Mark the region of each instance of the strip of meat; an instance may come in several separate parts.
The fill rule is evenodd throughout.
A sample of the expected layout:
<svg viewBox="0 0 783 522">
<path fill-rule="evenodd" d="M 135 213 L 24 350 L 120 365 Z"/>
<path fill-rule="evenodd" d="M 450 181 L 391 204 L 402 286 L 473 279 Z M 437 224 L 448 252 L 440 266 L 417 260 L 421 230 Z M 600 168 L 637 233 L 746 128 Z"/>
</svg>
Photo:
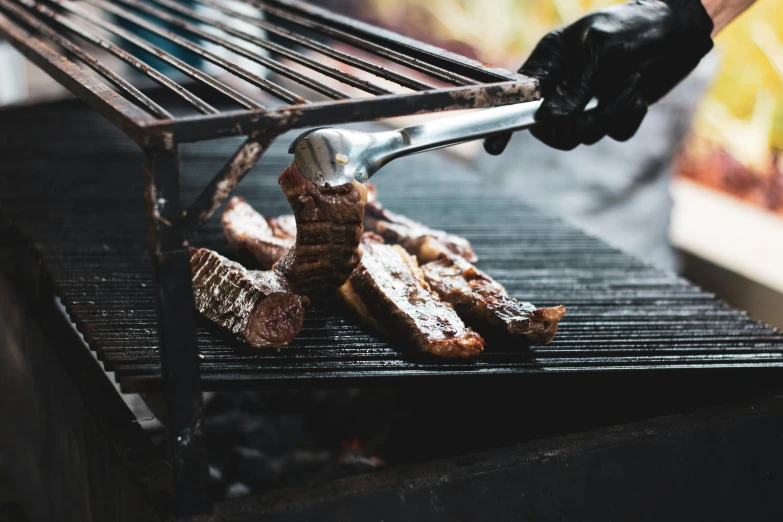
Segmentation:
<svg viewBox="0 0 783 522">
<path fill-rule="evenodd" d="M 335 187 L 319 187 L 303 177 L 293 163 L 279 176 L 279 182 L 293 210 L 296 221 L 296 243 L 273 267 L 284 274 L 298 292 L 311 297 L 325 295 L 332 296 L 337 288 L 347 280 L 361 258 L 358 249 L 363 230 L 363 218 L 367 194 L 366 185 L 355 182 Z"/>
<path fill-rule="evenodd" d="M 383 244 L 380 238 L 372 234 L 367 234 L 361 246 L 362 260 L 347 282 L 340 288 L 339 293 L 348 306 L 371 326 L 420 351 L 440 357 L 465 358 L 478 356 L 483 350 L 484 341 L 479 334 L 466 326 L 453 309 L 440 300 L 427 284 L 415 259 L 400 246 Z"/>
<path fill-rule="evenodd" d="M 456 254 L 474 263 L 478 260 L 469 242 L 463 238 L 441 230 L 431 229 L 422 224 L 403 216 L 384 209 L 376 200 L 368 203 L 366 207 L 365 224 L 367 229 L 380 235 L 386 242 L 403 246 L 410 254 L 415 255 L 420 263 L 425 263 L 435 260 L 442 254 Z"/>
<path fill-rule="evenodd" d="M 505 288 L 464 259 L 457 256 L 443 256 L 438 260 L 422 265 L 423 274 L 430 287 L 446 302 L 452 305 L 460 316 L 468 324 L 487 335 L 491 333 L 500 333 L 524 340 L 533 345 L 548 344 L 557 332 L 559 322 L 567 311 L 563 305 L 549 308 L 537 308 L 529 303 L 519 301 L 509 296 Z"/>
<path fill-rule="evenodd" d="M 278 349 L 287 344 L 299 333 L 303 323 L 305 300 L 293 292 L 287 280 L 276 271 L 248 271 L 242 266 L 210 250 L 202 248 L 190 248 L 192 280 L 195 307 L 201 315 L 242 341 L 255 348 L 270 347 Z"/>
<path fill-rule="evenodd" d="M 273 220 L 268 220 L 258 213 L 242 197 L 232 197 L 228 203 L 222 217 L 222 225 L 228 244 L 242 262 L 250 266 L 257 265 L 263 269 L 268 270 L 295 244 L 295 227 L 292 235 L 288 234 L 288 229 L 285 222 L 280 222 L 286 216 Z"/>
</svg>

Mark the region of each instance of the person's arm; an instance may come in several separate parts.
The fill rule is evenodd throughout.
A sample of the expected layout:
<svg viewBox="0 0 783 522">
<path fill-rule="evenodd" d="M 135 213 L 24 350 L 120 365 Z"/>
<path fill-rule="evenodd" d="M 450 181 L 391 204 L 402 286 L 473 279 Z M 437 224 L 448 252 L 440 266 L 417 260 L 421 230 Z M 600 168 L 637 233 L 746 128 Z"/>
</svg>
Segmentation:
<svg viewBox="0 0 783 522">
<path fill-rule="evenodd" d="M 703 0 L 703 4 L 707 12 L 713 21 L 714 27 L 712 34 L 713 38 L 730 23 L 755 2 L 755 0 Z"/>
<path fill-rule="evenodd" d="M 656 102 L 690 73 L 713 46 L 712 37 L 749 6 L 754 0 L 668 0 L 634 0 L 595 11 L 569 26 L 550 32 L 540 41 L 519 72 L 538 80 L 543 102 L 536 115 L 538 122 L 530 131 L 539 140 L 555 148 L 568 151 L 581 144 L 592 144 L 607 136 L 623 142 L 633 136 L 647 113 L 648 106 Z M 500 154 L 511 135 L 492 137 L 485 141 L 485 149 L 492 154 Z M 592 98 L 598 98 L 598 107 L 585 113 L 584 108 Z"/>
</svg>

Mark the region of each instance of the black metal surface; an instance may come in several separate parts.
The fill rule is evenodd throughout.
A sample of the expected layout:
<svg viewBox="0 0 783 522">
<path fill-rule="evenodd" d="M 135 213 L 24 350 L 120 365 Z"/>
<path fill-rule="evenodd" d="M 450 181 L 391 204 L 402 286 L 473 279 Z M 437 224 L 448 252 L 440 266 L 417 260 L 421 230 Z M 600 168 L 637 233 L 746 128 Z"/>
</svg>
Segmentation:
<svg viewBox="0 0 783 522">
<path fill-rule="evenodd" d="M 203 425 L 203 399 L 193 313 L 193 298 L 189 274 L 190 258 L 180 224 L 183 212 L 181 198 L 178 150 L 147 150 L 145 169 L 146 179 L 147 218 L 150 231 L 150 244 L 157 292 L 156 299 L 160 326 L 157 330 L 161 348 L 159 357 L 165 393 L 166 420 L 174 479 L 176 504 L 174 508 L 177 514 L 184 515 L 203 513 L 209 510 L 210 502 L 207 492 L 208 468 Z"/>
<path fill-rule="evenodd" d="M 380 199 L 391 209 L 471 239 L 481 260 L 478 265 L 506 285 L 512 295 L 543 305 L 565 304 L 569 311 L 553 344 L 524 352 L 520 347 L 491 345 L 479 359 L 471 362 L 435 361 L 413 357 L 363 330 L 355 319 L 324 308 L 310 309 L 300 336 L 280 353 L 250 350 L 229 342 L 200 322 L 197 333 L 204 390 L 310 384 L 322 385 L 424 378 L 496 378 L 538 374 L 542 377 L 577 373 L 656 372 L 743 368 L 783 368 L 783 334 L 730 308 L 676 276 L 660 272 L 551 217 L 544 216 L 486 187 L 467 169 L 434 152 L 398 161 L 377 177 Z M 0 136 L 4 139 L 0 159 L 5 179 L 1 202 L 4 213 L 39 250 L 46 270 L 79 330 L 126 390 L 153 390 L 161 387 L 154 283 L 149 258 L 139 153 L 96 116 L 68 104 L 56 107 L 4 113 L 0 121 Z M 290 161 L 286 137 L 278 141 L 237 191 L 260 211 L 273 216 L 290 211 L 276 180 L 278 174 Z M 184 201 L 195 198 L 204 182 L 237 148 L 236 140 L 182 148 Z M 209 221 L 194 243 L 230 255 L 216 217 Z M 36 144 L 32 138 L 43 134 L 59 138 Z"/>
<path fill-rule="evenodd" d="M 170 146 L 172 142 L 198 140 L 227 135 L 247 135 L 271 129 L 278 133 L 296 127 L 364 120 L 430 111 L 485 107 L 530 100 L 538 96 L 536 83 L 529 78 L 468 59 L 386 31 L 377 30 L 317 8 L 289 0 L 251 1 L 258 13 L 251 16 L 220 0 L 197 0 L 192 8 L 172 0 L 89 0 L 85 3 L 71 0 L 0 0 L 0 35 L 74 93 L 91 104 L 143 146 Z M 128 68 L 147 77 L 180 97 L 190 109 L 174 113 L 133 89 Z M 172 77 L 137 58 L 140 49 L 233 105 L 220 110 L 199 98 Z M 178 50 L 219 66 L 226 74 L 214 75 L 187 64 Z M 126 66 L 100 61 L 93 49 L 107 51 Z M 247 59 L 264 68 L 261 74 L 239 64 Z M 152 42 L 154 36 L 174 46 L 178 52 L 164 49 Z M 111 100 L 102 93 L 109 83 L 119 90 Z M 282 84 L 283 80 L 296 84 L 303 92 L 302 96 Z M 245 22 L 241 27 L 220 21 L 220 16 Z M 206 47 L 207 42 L 222 52 L 216 53 Z"/>
</svg>

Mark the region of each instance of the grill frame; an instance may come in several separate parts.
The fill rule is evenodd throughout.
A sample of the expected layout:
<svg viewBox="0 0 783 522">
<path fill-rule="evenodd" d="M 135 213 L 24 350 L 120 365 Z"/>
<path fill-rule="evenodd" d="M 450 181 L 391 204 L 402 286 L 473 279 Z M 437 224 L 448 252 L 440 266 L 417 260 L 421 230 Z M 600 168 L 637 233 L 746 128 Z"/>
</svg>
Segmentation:
<svg viewBox="0 0 783 522">
<path fill-rule="evenodd" d="M 222 33 L 213 43 L 312 87 L 335 100 L 309 103 L 290 91 L 206 50 L 198 40 L 187 40 L 162 27 L 158 36 L 185 48 L 290 104 L 267 110 L 258 101 L 187 64 L 141 37 L 84 10 L 82 6 L 68 0 L 0 0 L 0 36 L 135 141 L 145 153 L 145 191 L 156 291 L 168 434 L 176 500 L 172 510 L 180 516 L 210 511 L 207 489 L 209 475 L 202 430 L 203 402 L 187 249 L 188 242 L 256 164 L 279 134 L 295 128 L 328 125 L 431 112 L 488 107 L 539 99 L 536 81 L 294 0 L 251 0 L 247 2 L 266 15 L 262 25 L 280 37 L 324 53 L 325 45 L 298 34 L 293 40 L 280 21 L 348 43 L 361 50 L 433 77 L 451 86 L 438 87 L 394 71 L 351 53 L 332 49 L 328 56 L 413 90 L 407 94 L 383 94 L 384 89 L 344 73 L 329 74 L 375 95 L 356 100 L 301 73 L 256 51 L 244 51 Z M 240 135 L 248 137 L 187 209 L 181 200 L 179 144 Z M 74 35 L 106 50 L 167 89 L 202 114 L 194 117 L 176 117 L 71 40 Z M 138 59 L 100 34 L 103 30 L 153 54 L 171 66 L 243 106 L 246 110 L 222 112 L 166 75 Z M 124 15 L 126 9 L 145 5 L 176 12 L 177 4 L 166 0 L 85 0 L 93 8 L 111 7 L 111 12 L 133 23 L 135 18 Z M 286 55 L 328 74 L 328 66 L 319 66 L 294 52 Z M 177 26 L 194 35 L 195 17 Z M 280 51 L 274 44 L 255 40 L 267 50 Z M 221 5 L 213 0 L 196 0 L 199 6 Z M 135 26 L 150 29 L 143 20 L 135 19 Z"/>
</svg>

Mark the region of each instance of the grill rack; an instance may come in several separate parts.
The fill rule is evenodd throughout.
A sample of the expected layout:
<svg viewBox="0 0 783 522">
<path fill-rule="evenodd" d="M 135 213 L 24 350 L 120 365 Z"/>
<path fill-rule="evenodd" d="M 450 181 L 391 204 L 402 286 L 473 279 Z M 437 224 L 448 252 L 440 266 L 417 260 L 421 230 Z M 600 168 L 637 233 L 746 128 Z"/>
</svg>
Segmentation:
<svg viewBox="0 0 783 522">
<path fill-rule="evenodd" d="M 224 0 L 192 0 L 187 4 L 171 0 L 0 0 L 0 36 L 135 141 L 145 152 L 146 197 L 160 320 L 161 357 L 176 502 L 172 509 L 181 516 L 210 510 L 207 492 L 208 470 L 201 427 L 203 403 L 187 253 L 183 246 L 211 216 L 281 133 L 296 128 L 361 121 L 429 112 L 486 107 L 533 100 L 539 97 L 536 81 L 321 9 L 315 6 L 291 0 L 248 0 L 242 6 L 254 9 L 253 15 Z M 180 193 L 179 144 L 230 136 L 248 137 L 189 207 L 185 209 Z M 138 89 L 128 69 L 167 90 L 189 109 L 188 113 L 166 107 Z M 155 43 L 154 38 L 226 72 L 227 79 L 191 65 Z M 192 82 L 187 87 L 165 71 L 138 58 L 140 50 Z M 244 58 L 286 81 L 265 76 L 238 63 Z M 234 104 L 231 110 L 218 110 L 218 104 Z M 111 57 L 107 62 L 91 48 Z M 243 90 L 232 85 L 244 81 Z M 297 94 L 298 87 L 311 94 Z M 230 24 L 218 21 L 229 16 Z M 131 24 L 136 32 L 122 27 Z"/>
</svg>

